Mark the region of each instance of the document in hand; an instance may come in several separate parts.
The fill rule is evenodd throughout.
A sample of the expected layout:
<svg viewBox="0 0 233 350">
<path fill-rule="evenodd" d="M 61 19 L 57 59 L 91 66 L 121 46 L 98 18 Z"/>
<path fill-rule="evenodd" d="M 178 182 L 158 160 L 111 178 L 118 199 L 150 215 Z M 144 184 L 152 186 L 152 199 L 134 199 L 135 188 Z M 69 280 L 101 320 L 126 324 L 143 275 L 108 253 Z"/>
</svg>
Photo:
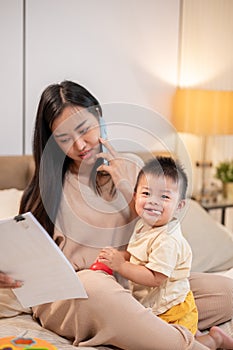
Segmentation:
<svg viewBox="0 0 233 350">
<path fill-rule="evenodd" d="M 9 219 L 0 220 L 0 271 L 7 273 L 16 280 L 20 280 L 24 283 L 22 287 L 13 289 L 13 291 L 23 307 L 29 307 L 58 300 L 78 298 L 87 298 L 87 295 L 81 282 L 70 263 L 52 239 L 32 214 L 29 212 Z"/>
</svg>

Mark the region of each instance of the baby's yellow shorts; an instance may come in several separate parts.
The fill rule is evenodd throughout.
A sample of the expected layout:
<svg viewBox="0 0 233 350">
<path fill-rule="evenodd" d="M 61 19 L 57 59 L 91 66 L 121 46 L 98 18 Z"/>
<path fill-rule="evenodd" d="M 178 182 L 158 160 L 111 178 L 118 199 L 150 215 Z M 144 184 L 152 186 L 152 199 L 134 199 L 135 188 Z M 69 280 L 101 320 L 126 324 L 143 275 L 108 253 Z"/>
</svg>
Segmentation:
<svg viewBox="0 0 233 350">
<path fill-rule="evenodd" d="M 164 313 L 157 316 L 159 317 L 168 323 L 173 324 L 178 324 L 183 326 L 190 330 L 194 335 L 196 334 L 198 327 L 198 313 L 194 298 L 192 291 L 190 291 L 187 295 L 184 301 L 184 302 L 181 303 L 172 307 Z"/>
</svg>

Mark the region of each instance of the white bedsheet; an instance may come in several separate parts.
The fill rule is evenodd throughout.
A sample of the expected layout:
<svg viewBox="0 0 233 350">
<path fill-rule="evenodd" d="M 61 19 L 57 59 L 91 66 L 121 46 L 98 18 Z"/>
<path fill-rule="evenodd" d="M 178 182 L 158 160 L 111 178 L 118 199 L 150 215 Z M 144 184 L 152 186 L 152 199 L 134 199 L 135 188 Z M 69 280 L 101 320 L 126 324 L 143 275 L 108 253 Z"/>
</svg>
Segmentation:
<svg viewBox="0 0 233 350">
<path fill-rule="evenodd" d="M 74 350 L 78 348 L 71 345 L 69 341 L 55 334 L 54 333 L 43 328 L 36 322 L 32 319 L 31 315 L 23 314 L 18 316 L 9 318 L 4 318 L 0 319 L 0 338 L 12 336 L 18 337 L 22 334 L 26 337 L 33 337 L 45 340 L 56 346 L 60 350 L 60 349 L 69 350 Z M 95 349 L 102 350 L 107 350 L 107 347 L 100 346 L 95 348 L 91 347 L 80 347 L 80 349 L 85 350 L 91 350 Z M 25 330 L 28 333 L 24 334 Z"/>
</svg>

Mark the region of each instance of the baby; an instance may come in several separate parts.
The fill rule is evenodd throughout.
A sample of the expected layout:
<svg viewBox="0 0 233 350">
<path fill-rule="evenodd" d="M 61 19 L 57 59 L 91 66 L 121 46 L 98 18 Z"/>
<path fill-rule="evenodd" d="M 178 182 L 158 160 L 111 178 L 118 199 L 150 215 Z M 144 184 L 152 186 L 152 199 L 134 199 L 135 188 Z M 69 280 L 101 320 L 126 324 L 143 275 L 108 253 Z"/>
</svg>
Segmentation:
<svg viewBox="0 0 233 350">
<path fill-rule="evenodd" d="M 137 222 L 126 252 L 119 251 L 113 248 L 104 248 L 100 253 L 98 260 L 129 280 L 131 290 L 134 297 L 146 307 L 150 307 L 155 314 L 169 323 L 182 325 L 189 329 L 195 335 L 197 331 L 198 313 L 188 279 L 190 273 L 192 258 L 191 248 L 182 234 L 176 214 L 184 207 L 187 187 L 187 177 L 181 165 L 170 157 L 158 157 L 148 162 L 141 170 L 138 176 L 135 188 L 135 209 L 140 218 Z"/>
</svg>

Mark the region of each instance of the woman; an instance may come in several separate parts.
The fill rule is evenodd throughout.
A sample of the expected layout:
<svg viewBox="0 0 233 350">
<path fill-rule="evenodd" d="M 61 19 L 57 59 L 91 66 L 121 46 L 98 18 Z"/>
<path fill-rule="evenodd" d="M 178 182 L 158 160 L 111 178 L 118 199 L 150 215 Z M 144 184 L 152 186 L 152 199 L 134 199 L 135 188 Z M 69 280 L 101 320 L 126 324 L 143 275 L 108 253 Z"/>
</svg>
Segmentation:
<svg viewBox="0 0 233 350">
<path fill-rule="evenodd" d="M 133 208 L 133 189 L 137 174 L 141 165 L 137 157 L 130 155 L 119 155 L 109 143 L 100 137 L 101 108 L 97 100 L 83 87 L 70 81 L 59 83 L 46 88 L 41 97 L 38 108 L 34 138 L 34 155 L 36 167 L 34 176 L 22 199 L 20 213 L 31 211 L 59 246 L 72 264 L 87 291 L 88 299 L 79 299 L 58 301 L 33 308 L 34 317 L 46 328 L 69 339 L 77 346 L 94 346 L 106 344 L 129 350 L 142 349 L 150 350 L 213 349 L 221 347 L 233 349 L 233 340 L 225 335 L 219 328 L 213 327 L 208 335 L 198 338 L 199 342 L 195 340 L 190 332 L 178 326 L 171 326 L 154 316 L 150 310 L 146 309 L 133 298 L 127 289 L 123 288 L 114 277 L 100 271 L 93 271 L 89 269 L 103 246 L 110 245 L 120 248 L 127 243 L 136 219 L 136 215 Z M 215 283 L 210 276 L 197 275 L 192 284 L 197 303 L 199 298 L 203 306 L 199 311 L 203 326 L 208 327 L 215 319 L 207 312 L 216 308 L 216 297 L 209 301 L 209 295 L 214 295 L 219 287 L 224 285 L 227 293 L 231 293 L 232 285 L 227 285 L 228 279 L 214 277 Z M 222 311 L 216 310 L 221 321 L 225 321 L 225 310 L 232 308 L 232 297 L 227 303 L 223 292 L 217 303 Z M 102 144 L 108 149 L 107 153 L 102 152 Z M 204 289 L 206 284 L 210 286 L 207 294 Z M 107 160 L 108 164 L 103 163 L 103 158 Z M 229 311 L 226 318 L 231 319 Z"/>
</svg>

